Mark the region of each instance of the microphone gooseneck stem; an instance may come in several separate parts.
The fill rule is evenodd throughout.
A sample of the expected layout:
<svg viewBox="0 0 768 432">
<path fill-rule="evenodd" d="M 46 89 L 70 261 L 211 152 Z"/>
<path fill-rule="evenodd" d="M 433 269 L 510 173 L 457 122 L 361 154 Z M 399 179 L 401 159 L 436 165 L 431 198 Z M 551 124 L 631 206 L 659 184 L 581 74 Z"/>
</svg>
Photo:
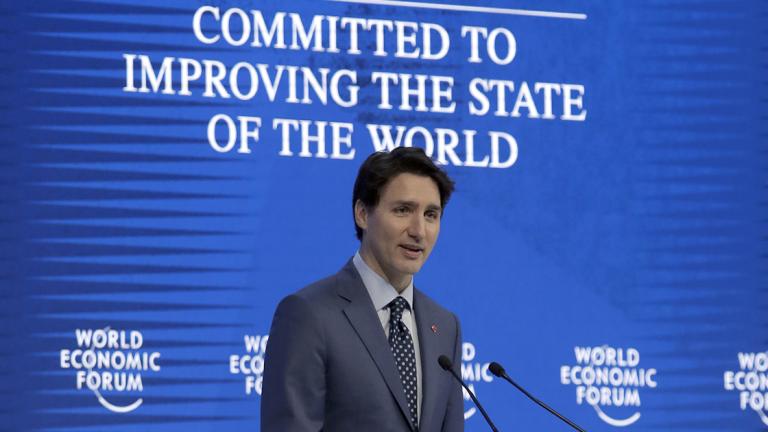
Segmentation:
<svg viewBox="0 0 768 432">
<path fill-rule="evenodd" d="M 576 430 L 580 432 L 586 432 L 586 431 L 564 416 L 562 415 L 542 401 L 541 401 L 532 395 L 508 376 L 506 372 L 502 371 L 500 376 L 510 383 L 523 393 L 530 399 L 536 403 L 540 406 L 559 418 L 566 423 Z"/>
<path fill-rule="evenodd" d="M 491 428 L 495 432 L 499 432 L 482 406 L 476 397 L 466 384 L 461 379 L 453 369 L 452 367 L 446 368 L 456 380 L 464 387 L 479 410 Z"/>
</svg>

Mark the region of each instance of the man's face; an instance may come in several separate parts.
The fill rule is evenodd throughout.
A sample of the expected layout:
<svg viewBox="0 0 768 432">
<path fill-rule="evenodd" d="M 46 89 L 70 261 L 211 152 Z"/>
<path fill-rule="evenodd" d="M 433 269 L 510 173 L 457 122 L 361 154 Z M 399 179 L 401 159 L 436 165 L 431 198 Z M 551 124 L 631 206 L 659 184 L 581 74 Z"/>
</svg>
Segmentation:
<svg viewBox="0 0 768 432">
<path fill-rule="evenodd" d="M 381 192 L 379 203 L 372 209 L 367 208 L 360 202 L 356 203 L 355 214 L 357 223 L 364 231 L 361 247 L 361 255 L 372 269 L 386 279 L 399 291 L 405 288 L 410 282 L 412 275 L 418 272 L 428 257 L 439 235 L 441 211 L 439 189 L 431 178 L 408 173 L 403 173 L 394 177 L 386 184 Z"/>
</svg>

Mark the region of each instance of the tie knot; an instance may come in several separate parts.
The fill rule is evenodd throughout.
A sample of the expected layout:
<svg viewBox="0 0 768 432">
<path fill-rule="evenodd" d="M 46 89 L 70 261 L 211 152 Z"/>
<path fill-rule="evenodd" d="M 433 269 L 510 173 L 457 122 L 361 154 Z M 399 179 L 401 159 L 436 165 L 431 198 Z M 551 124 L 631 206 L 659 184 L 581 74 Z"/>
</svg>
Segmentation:
<svg viewBox="0 0 768 432">
<path fill-rule="evenodd" d="M 406 299 L 401 296 L 397 296 L 393 301 L 389 303 L 389 307 L 391 312 L 391 319 L 394 319 L 396 322 L 401 320 L 404 310 L 410 309 L 409 305 Z"/>
</svg>

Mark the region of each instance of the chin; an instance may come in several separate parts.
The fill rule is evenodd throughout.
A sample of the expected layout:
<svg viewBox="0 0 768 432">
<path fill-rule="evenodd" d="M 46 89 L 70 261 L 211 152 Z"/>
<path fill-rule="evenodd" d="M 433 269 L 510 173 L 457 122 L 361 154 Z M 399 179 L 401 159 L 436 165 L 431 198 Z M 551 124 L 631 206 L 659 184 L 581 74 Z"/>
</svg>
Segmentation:
<svg viewBox="0 0 768 432">
<path fill-rule="evenodd" d="M 407 274 L 412 276 L 418 272 L 421 268 L 423 263 L 417 263 L 419 264 L 412 263 L 408 263 L 408 265 L 405 265 L 401 267 L 401 271 L 403 274 Z"/>
</svg>

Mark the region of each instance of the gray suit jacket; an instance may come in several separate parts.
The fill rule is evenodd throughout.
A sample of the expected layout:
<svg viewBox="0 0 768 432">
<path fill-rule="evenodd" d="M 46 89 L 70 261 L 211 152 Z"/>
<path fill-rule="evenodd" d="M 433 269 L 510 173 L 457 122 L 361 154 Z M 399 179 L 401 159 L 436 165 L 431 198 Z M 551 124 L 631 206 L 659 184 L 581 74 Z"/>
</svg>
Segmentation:
<svg viewBox="0 0 768 432">
<path fill-rule="evenodd" d="M 306 431 L 359 432 L 416 431 L 416 427 L 409 421 L 406 399 L 390 347 L 372 302 L 351 259 L 337 274 L 317 282 L 282 300 L 275 312 L 266 353 L 261 402 L 261 431 L 266 432 L 299 432 Z M 458 318 L 415 288 L 413 304 L 418 330 L 421 358 L 422 382 L 422 404 L 418 430 L 423 432 L 442 431 L 449 432 L 464 431 L 463 400 L 460 386 L 448 373 L 439 367 L 437 360 L 443 353 L 453 359 L 454 365 L 460 365 L 461 337 Z"/>
</svg>

